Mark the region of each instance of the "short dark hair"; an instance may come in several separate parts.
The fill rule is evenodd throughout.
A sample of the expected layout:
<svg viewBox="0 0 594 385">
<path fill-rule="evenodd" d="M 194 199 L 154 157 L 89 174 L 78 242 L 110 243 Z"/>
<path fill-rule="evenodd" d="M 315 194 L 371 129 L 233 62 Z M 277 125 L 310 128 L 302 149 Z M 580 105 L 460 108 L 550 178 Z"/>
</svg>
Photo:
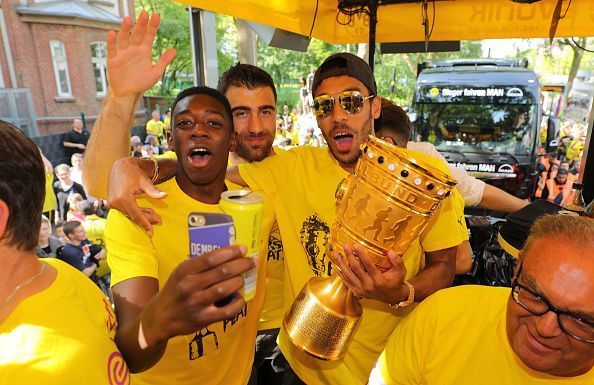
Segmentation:
<svg viewBox="0 0 594 385">
<path fill-rule="evenodd" d="M 382 117 L 382 123 L 381 127 L 376 134 L 377 137 L 390 135 L 396 136 L 398 145 L 406 148 L 406 144 L 410 140 L 412 133 L 412 124 L 407 114 L 403 109 L 392 102 L 384 98 L 381 99 Z"/>
<path fill-rule="evenodd" d="M 64 232 L 64 233 L 67 237 L 74 232 L 75 229 L 82 225 L 83 224 L 79 221 L 68 221 L 63 224 L 62 228 Z"/>
<path fill-rule="evenodd" d="M 277 94 L 274 82 L 270 74 L 255 65 L 238 63 L 223 73 L 218 82 L 217 89 L 225 95 L 230 86 L 240 87 L 244 87 L 252 90 L 261 87 L 270 87 L 273 93 L 275 102 L 277 101 Z"/>
<path fill-rule="evenodd" d="M 85 216 L 90 215 L 92 215 L 96 213 L 95 207 L 93 203 L 87 200 L 82 200 L 84 201 L 79 202 L 77 206 L 77 207 Z"/>
<path fill-rule="evenodd" d="M 231 124 L 230 126 L 232 131 L 234 130 L 233 125 L 233 121 L 231 107 L 226 97 L 219 91 L 215 89 L 209 87 L 203 86 L 194 86 L 186 89 L 180 92 L 177 96 L 173 103 L 172 108 L 172 116 L 171 127 L 174 128 L 173 121 L 173 116 L 176 107 L 179 102 L 187 97 L 198 94 L 201 94 L 209 96 L 217 100 L 222 103 L 224 107 Z"/>
<path fill-rule="evenodd" d="M 8 245 L 16 246 L 19 250 L 28 251 L 34 250 L 37 245 L 41 220 L 41 214 L 45 196 L 45 170 L 38 146 L 16 127 L 4 121 L 0 121 L 0 147 L 3 153 L 3 158 L 0 162 L 0 200 L 5 202 L 9 210 L 9 216 L 6 231 L 3 237 L 8 240 Z"/>
</svg>

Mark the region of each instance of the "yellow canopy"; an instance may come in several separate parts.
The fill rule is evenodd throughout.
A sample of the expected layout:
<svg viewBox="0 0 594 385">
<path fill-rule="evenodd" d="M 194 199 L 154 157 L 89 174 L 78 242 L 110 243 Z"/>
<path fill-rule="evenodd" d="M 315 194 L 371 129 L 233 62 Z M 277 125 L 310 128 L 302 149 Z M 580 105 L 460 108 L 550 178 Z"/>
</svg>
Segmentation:
<svg viewBox="0 0 594 385">
<path fill-rule="evenodd" d="M 552 16 L 557 0 L 544 0 L 531 4 L 520 4 L 507 0 L 459 0 L 439 1 L 435 3 L 435 23 L 430 40 L 435 41 L 460 40 L 478 40 L 490 38 L 543 38 L 548 37 Z M 210 11 L 264 24 L 308 36 L 312 26 L 317 0 L 176 0 L 182 3 Z M 424 41 L 424 32 L 422 24 L 421 5 L 416 3 L 383 5 L 379 7 L 376 41 L 381 42 L 399 42 Z M 338 44 L 368 42 L 369 24 L 367 16 L 359 14 L 353 17 L 348 25 L 342 25 L 337 22 L 337 6 L 339 0 L 318 0 L 319 5 L 312 36 L 330 43 Z M 556 37 L 576 36 L 594 36 L 594 0 L 573 0 L 565 18 L 559 21 Z M 429 8 L 429 20 L 431 25 L 433 11 L 430 3 Z M 569 1 L 564 0 L 562 8 L 562 16 Z M 341 14 L 338 21 L 346 22 L 346 17 Z"/>
</svg>

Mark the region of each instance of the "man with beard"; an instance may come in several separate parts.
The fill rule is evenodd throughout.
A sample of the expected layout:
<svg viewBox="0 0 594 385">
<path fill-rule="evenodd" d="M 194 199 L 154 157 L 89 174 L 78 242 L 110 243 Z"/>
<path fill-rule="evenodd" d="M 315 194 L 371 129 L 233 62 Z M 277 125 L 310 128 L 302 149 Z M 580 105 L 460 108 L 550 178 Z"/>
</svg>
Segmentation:
<svg viewBox="0 0 594 385">
<path fill-rule="evenodd" d="M 308 384 L 365 384 L 373 365 L 394 326 L 407 314 L 413 301 L 420 301 L 434 292 L 451 284 L 455 270 L 455 248 L 461 241 L 451 198 L 446 199 L 427 227 L 402 258 L 391 252 L 387 255 L 393 267 L 381 273 L 370 260 L 363 249 L 356 245 L 353 251 L 347 244 L 345 257 L 328 254 L 324 247 L 320 247 L 335 219 L 334 193 L 339 182 L 352 172 L 361 154 L 361 146 L 374 131 L 374 120 L 380 115 L 381 103 L 373 75 L 367 63 L 353 54 L 342 53 L 328 57 L 317 70 L 313 82 L 314 104 L 313 109 L 320 127 L 328 144 L 328 148 L 300 147 L 261 162 L 240 165 L 238 182 L 246 182 L 251 188 L 261 189 L 271 195 L 285 248 L 285 269 L 289 284 L 285 285 L 285 311 L 289 307 L 300 290 L 311 277 L 339 274 L 356 296 L 362 298 L 363 312 L 362 321 L 344 358 L 333 362 L 322 361 L 306 354 L 291 343 L 284 328 L 279 335 L 279 346 L 291 367 L 302 381 Z M 447 172 L 446 165 L 420 153 L 411 151 L 411 155 Z M 420 261 L 424 251 L 427 263 L 426 268 L 420 271 Z M 236 179 L 232 170 L 227 176 Z M 390 217 L 389 224 L 399 219 Z"/>
<path fill-rule="evenodd" d="M 110 82 L 110 89 L 89 143 L 86 166 L 96 177 L 89 181 L 89 188 L 96 194 L 105 194 L 107 189 L 107 176 L 112 165 L 117 159 L 122 158 L 114 165 L 116 170 L 125 169 L 135 162 L 128 158 L 127 136 L 121 134 L 129 132 L 134 104 L 128 95 L 136 95 L 149 85 L 143 81 L 154 76 L 153 70 L 163 71 L 170 58 L 169 50 L 153 68 L 150 49 L 142 51 L 141 47 L 150 46 L 157 26 L 151 22 L 145 26 L 147 33 L 144 40 L 131 39 L 127 48 L 117 57 L 109 57 L 107 71 Z M 230 102 L 238 147 L 229 153 L 229 164 L 234 165 L 246 162 L 258 161 L 284 151 L 272 146 L 276 129 L 276 88 L 270 75 L 258 67 L 246 64 L 237 64 L 224 73 L 219 81 L 218 88 Z M 282 321 L 283 309 L 283 289 L 284 255 L 278 227 L 275 222 L 268 241 L 266 280 L 266 293 L 261 315 L 254 368 L 258 371 L 263 364 L 268 363 L 259 376 L 262 383 L 269 383 L 283 371 L 282 363 L 273 362 L 272 358 L 278 355 L 276 339 Z M 124 77 L 117 72 L 127 63 L 134 63 L 136 70 Z M 172 166 L 173 172 L 166 179 L 176 175 L 177 167 L 175 161 L 162 161 Z M 155 199 L 164 196 L 154 189 L 148 194 Z M 142 208 L 153 219 L 157 218 L 152 209 Z M 128 212 L 130 219 L 144 218 L 134 212 Z M 147 168 L 153 169 L 153 163 L 149 161 Z M 122 189 L 126 184 L 127 180 L 121 180 Z M 138 23 L 146 19 L 142 14 Z M 151 225 L 146 220 L 145 227 Z"/>
<path fill-rule="evenodd" d="M 387 254 L 393 267 L 384 272 L 379 271 L 359 246 L 354 247 L 357 258 L 347 245 L 345 258 L 327 254 L 324 245 L 330 226 L 335 221 L 334 194 L 338 183 L 353 170 L 361 154 L 360 146 L 373 133 L 374 121 L 380 114 L 381 105 L 373 75 L 367 63 L 354 55 L 344 53 L 331 56 L 318 69 L 314 82 L 314 111 L 329 148 L 300 147 L 263 161 L 239 165 L 239 176 L 236 169 L 228 171 L 227 177 L 265 191 L 272 198 L 284 245 L 285 259 L 285 311 L 289 307 L 305 283 L 312 277 L 339 274 L 356 296 L 362 298 L 363 312 L 362 321 L 344 358 L 333 362 L 322 361 L 306 354 L 291 343 L 284 328 L 279 335 L 279 347 L 299 379 L 286 376 L 284 383 L 331 384 L 364 384 L 393 327 L 412 309 L 413 300 L 419 302 L 434 292 L 451 284 L 455 270 L 455 248 L 461 241 L 451 198 L 446 199 L 425 229 L 402 258 L 391 252 Z M 446 165 L 426 155 L 411 151 L 411 155 L 447 173 Z M 138 168 L 128 173 L 120 173 L 118 180 L 138 178 Z M 419 265 L 424 252 L 426 265 L 422 271 Z M 399 218 L 390 218 L 391 223 Z"/>
</svg>

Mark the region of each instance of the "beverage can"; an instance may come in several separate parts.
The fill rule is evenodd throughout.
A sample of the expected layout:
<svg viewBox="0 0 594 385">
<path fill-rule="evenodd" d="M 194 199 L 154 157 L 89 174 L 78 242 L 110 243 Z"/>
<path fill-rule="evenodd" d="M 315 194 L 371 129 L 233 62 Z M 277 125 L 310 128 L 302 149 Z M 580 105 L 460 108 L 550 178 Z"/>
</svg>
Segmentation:
<svg viewBox="0 0 594 385">
<path fill-rule="evenodd" d="M 261 195 L 255 192 L 248 190 L 230 190 L 222 193 L 219 205 L 222 212 L 232 217 L 235 229 L 235 243 L 245 245 L 248 249 L 246 257 L 251 258 L 257 261 L 259 256 L 260 238 L 260 231 L 263 208 L 263 199 Z M 256 289 L 257 277 L 257 267 L 243 274 L 244 282 L 244 298 L 246 302 L 254 298 Z"/>
</svg>

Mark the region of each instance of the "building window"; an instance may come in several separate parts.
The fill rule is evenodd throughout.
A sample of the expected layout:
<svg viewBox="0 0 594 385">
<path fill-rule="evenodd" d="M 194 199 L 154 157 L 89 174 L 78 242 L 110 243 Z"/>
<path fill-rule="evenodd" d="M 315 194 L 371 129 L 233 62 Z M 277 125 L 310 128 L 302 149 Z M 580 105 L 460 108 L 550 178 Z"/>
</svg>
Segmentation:
<svg viewBox="0 0 594 385">
<path fill-rule="evenodd" d="M 91 55 L 94 73 L 97 95 L 98 96 L 104 96 L 106 92 L 107 88 L 106 63 L 106 42 L 96 42 L 91 44 Z"/>
<path fill-rule="evenodd" d="M 56 40 L 51 40 L 50 43 L 51 52 L 56 82 L 58 94 L 59 97 L 72 97 L 71 85 L 70 82 L 65 47 L 62 41 Z"/>
</svg>

